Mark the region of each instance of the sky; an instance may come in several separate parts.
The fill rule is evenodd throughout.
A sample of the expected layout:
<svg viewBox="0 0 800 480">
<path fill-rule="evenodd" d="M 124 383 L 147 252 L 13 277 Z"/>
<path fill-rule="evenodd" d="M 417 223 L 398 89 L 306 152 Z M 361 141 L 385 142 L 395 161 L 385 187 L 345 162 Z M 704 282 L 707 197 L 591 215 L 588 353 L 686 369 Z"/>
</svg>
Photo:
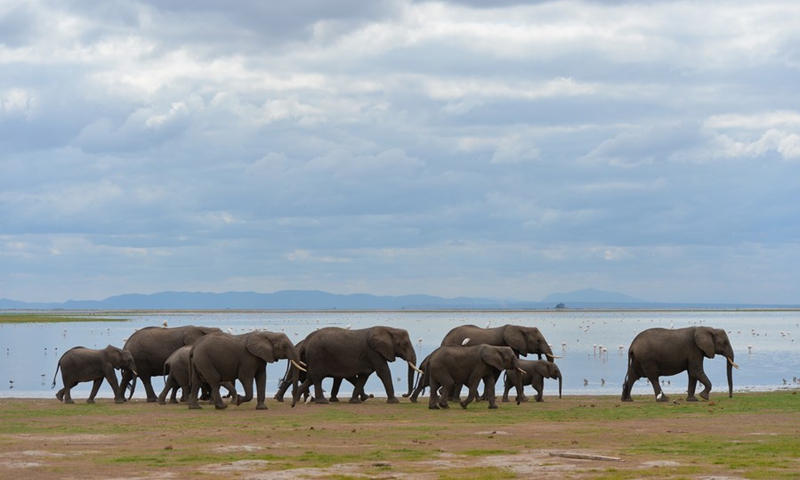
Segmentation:
<svg viewBox="0 0 800 480">
<path fill-rule="evenodd" d="M 322 290 L 334 293 L 409 294 L 538 300 L 552 293 L 594 288 L 659 302 L 800 304 L 800 1 L 529 1 L 296 0 L 291 2 L 183 0 L 36 1 L 7 0 L 0 3 L 0 298 L 34 302 L 100 299 L 124 293 Z"/>
</svg>

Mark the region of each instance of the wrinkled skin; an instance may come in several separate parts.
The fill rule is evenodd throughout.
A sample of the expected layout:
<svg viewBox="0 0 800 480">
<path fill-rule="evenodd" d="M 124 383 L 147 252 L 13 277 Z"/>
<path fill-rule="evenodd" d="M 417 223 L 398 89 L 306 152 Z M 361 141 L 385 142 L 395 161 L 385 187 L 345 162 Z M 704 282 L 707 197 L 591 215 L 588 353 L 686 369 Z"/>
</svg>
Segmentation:
<svg viewBox="0 0 800 480">
<path fill-rule="evenodd" d="M 221 332 L 220 328 L 210 327 L 184 326 L 175 328 L 152 327 L 143 328 L 130 335 L 123 348 L 131 353 L 137 366 L 137 373 L 145 387 L 148 402 L 157 402 L 157 396 L 151 384 L 151 377 L 158 377 L 163 375 L 164 364 L 169 356 L 175 351 L 185 345 L 191 345 L 199 338 L 212 332 Z M 132 375 L 123 371 L 121 387 L 125 391 L 132 379 Z"/>
<path fill-rule="evenodd" d="M 322 404 L 329 402 L 324 396 L 321 384 L 325 377 L 354 379 L 355 383 L 354 393 L 350 403 L 360 403 L 367 377 L 374 371 L 383 383 L 387 396 L 387 403 L 398 403 L 399 399 L 395 396 L 389 364 L 399 357 L 409 363 L 408 372 L 409 391 L 413 380 L 413 371 L 411 364 L 416 364 L 416 355 L 407 330 L 381 326 L 375 326 L 367 329 L 352 330 L 335 327 L 326 327 L 311 333 L 305 340 L 305 352 L 303 360 L 307 365 L 307 377 L 300 388 L 294 392 L 294 401 L 296 402 L 302 390 L 314 384 L 314 402 Z"/>
<path fill-rule="evenodd" d="M 449 408 L 447 398 L 458 383 L 468 386 L 469 392 L 467 399 L 460 402 L 461 407 L 466 409 L 467 405 L 478 397 L 478 386 L 481 380 L 485 385 L 490 409 L 496 409 L 495 388 L 494 381 L 503 370 L 516 369 L 520 367 L 519 361 L 511 348 L 486 345 L 476 346 L 442 346 L 430 354 L 424 376 L 428 378 L 430 389 L 429 409 Z M 441 396 L 437 393 L 441 387 Z"/>
<path fill-rule="evenodd" d="M 509 346 L 517 356 L 526 356 L 530 354 L 537 354 L 539 360 L 544 355 L 550 362 L 555 358 L 551 349 L 545 338 L 539 329 L 535 327 L 520 326 L 507 324 L 503 326 L 491 328 L 483 328 L 473 325 L 457 326 L 447 333 L 441 343 L 442 346 L 462 346 L 468 338 L 466 345 L 478 345 L 483 344 L 499 346 Z M 526 398 L 521 389 L 516 393 L 524 402 Z M 456 387 L 452 398 L 458 398 L 460 387 Z"/>
<path fill-rule="evenodd" d="M 644 376 L 650 381 L 657 401 L 666 402 L 670 399 L 662 392 L 659 381 L 659 376 L 670 376 L 686 371 L 688 375 L 687 401 L 696 401 L 695 392 L 698 381 L 704 385 L 704 390 L 698 395 L 707 401 L 712 384 L 704 372 L 703 365 L 705 357 L 713 359 L 717 353 L 727 358 L 727 377 L 730 397 L 732 397 L 732 371 L 734 356 L 733 348 L 724 330 L 707 327 L 689 327 L 679 329 L 652 328 L 639 333 L 632 342 L 628 354 L 628 368 L 621 397 L 621 401 L 632 401 L 631 390 L 636 380 Z"/>
<path fill-rule="evenodd" d="M 534 399 L 538 402 L 543 402 L 543 396 L 544 378 L 557 379 L 559 382 L 559 398 L 561 398 L 562 382 L 563 378 L 560 370 L 555 363 L 541 360 L 524 360 L 520 359 L 520 367 L 527 373 L 523 374 L 515 370 L 507 370 L 504 382 L 504 390 L 502 398 L 503 403 L 509 401 L 508 393 L 513 386 L 517 385 L 517 377 L 521 376 L 522 386 L 531 385 L 537 393 Z"/>
<path fill-rule="evenodd" d="M 95 403 L 94 399 L 104 379 L 107 380 L 114 392 L 115 403 L 124 403 L 124 390 L 120 387 L 114 370 L 119 369 L 136 372 L 136 365 L 130 352 L 109 345 L 103 349 L 90 349 L 83 347 L 74 347 L 63 354 L 58 363 L 56 376 L 60 367 L 64 387 L 55 394 L 58 400 L 68 404 L 74 403 L 71 397 L 71 389 L 79 383 L 93 381 L 93 386 L 86 403 Z M 55 374 L 52 386 L 55 387 Z"/>
<path fill-rule="evenodd" d="M 281 359 L 299 361 L 299 356 L 293 344 L 285 334 L 262 331 L 256 331 L 239 335 L 232 335 L 225 333 L 213 333 L 202 337 L 195 342 L 190 351 L 190 369 L 192 373 L 192 388 L 188 403 L 190 409 L 199 409 L 199 392 L 202 385 L 206 383 L 210 386 L 212 399 L 217 409 L 223 409 L 228 406 L 222 401 L 219 389 L 223 382 L 232 382 L 239 380 L 244 390 L 244 396 L 239 395 L 236 400 L 236 405 L 253 400 L 253 384 L 255 380 L 257 401 L 256 410 L 268 409 L 265 403 L 266 387 L 266 365 Z"/>
<path fill-rule="evenodd" d="M 166 403 L 166 396 L 171 392 L 169 403 L 179 403 L 176 395 L 179 388 L 182 394 L 179 402 L 186 402 L 191 391 L 190 353 L 192 346 L 188 345 L 180 348 L 174 352 L 166 361 L 164 365 L 164 374 L 167 375 L 164 388 L 158 398 L 158 403 L 162 405 Z M 232 382 L 222 382 L 221 386 L 225 387 L 228 391 L 228 396 L 235 398 L 236 392 Z M 210 389 L 207 384 L 201 387 L 203 394 L 200 400 L 208 400 L 210 397 Z"/>
</svg>

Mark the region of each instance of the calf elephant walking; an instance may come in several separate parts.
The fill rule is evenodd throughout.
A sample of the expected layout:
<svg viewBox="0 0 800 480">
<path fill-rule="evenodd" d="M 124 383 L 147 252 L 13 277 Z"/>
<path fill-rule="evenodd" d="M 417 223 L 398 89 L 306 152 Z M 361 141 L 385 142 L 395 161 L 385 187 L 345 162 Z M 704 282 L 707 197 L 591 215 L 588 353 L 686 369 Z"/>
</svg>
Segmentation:
<svg viewBox="0 0 800 480">
<path fill-rule="evenodd" d="M 544 378 L 557 379 L 559 382 L 559 399 L 562 395 L 562 375 L 560 370 L 555 363 L 538 360 L 524 360 L 520 359 L 520 368 L 526 372 L 523 374 L 515 370 L 507 370 L 504 382 L 504 390 L 502 398 L 503 403 L 509 401 L 508 393 L 513 386 L 517 385 L 517 376 L 522 376 L 521 381 L 522 385 L 531 385 L 537 393 L 534 399 L 538 402 L 543 401 L 543 394 Z"/>
<path fill-rule="evenodd" d="M 704 372 L 703 363 L 705 357 L 713 359 L 717 353 L 727 358 L 727 377 L 729 394 L 732 398 L 732 367 L 739 368 L 734 362 L 734 352 L 725 330 L 706 327 L 688 327 L 679 329 L 655 328 L 644 330 L 635 337 L 629 349 L 627 373 L 624 382 L 621 401 L 632 401 L 631 392 L 633 385 L 638 378 L 645 377 L 651 382 L 657 402 L 665 402 L 670 399 L 662 392 L 658 377 L 674 375 L 687 370 L 688 378 L 687 401 L 696 401 L 695 392 L 698 381 L 703 384 L 704 390 L 699 394 L 703 399 L 708 400 L 712 384 Z"/>
<path fill-rule="evenodd" d="M 86 403 L 94 403 L 94 399 L 104 379 L 108 382 L 114 392 L 115 403 L 124 403 L 124 390 L 119 386 L 115 372 L 116 368 L 136 374 L 136 367 L 132 356 L 128 351 L 109 345 L 106 348 L 99 350 L 82 347 L 74 347 L 63 354 L 59 360 L 51 389 L 55 387 L 55 379 L 59 369 L 61 369 L 63 388 L 56 393 L 58 400 L 68 404 L 74 403 L 71 397 L 71 389 L 79 383 L 93 381 L 93 386 Z"/>
<path fill-rule="evenodd" d="M 465 409 L 478 395 L 477 389 L 480 381 L 484 381 L 490 409 L 496 409 L 495 392 L 495 380 L 503 370 L 520 370 L 520 364 L 513 351 L 510 347 L 502 347 L 487 345 L 477 346 L 443 346 L 432 352 L 428 359 L 427 366 L 422 377 L 427 378 L 430 389 L 429 409 L 449 408 L 447 401 L 456 384 L 464 384 L 470 389 L 467 399 L 459 404 Z M 518 376 L 518 385 L 521 391 L 520 375 Z M 438 391 L 441 386 L 441 398 Z"/>
</svg>

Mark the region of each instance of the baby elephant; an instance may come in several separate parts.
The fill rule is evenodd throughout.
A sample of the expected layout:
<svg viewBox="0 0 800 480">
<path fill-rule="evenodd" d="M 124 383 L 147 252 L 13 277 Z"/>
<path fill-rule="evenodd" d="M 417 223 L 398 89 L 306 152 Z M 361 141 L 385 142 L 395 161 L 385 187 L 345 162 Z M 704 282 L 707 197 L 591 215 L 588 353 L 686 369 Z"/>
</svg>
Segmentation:
<svg viewBox="0 0 800 480">
<path fill-rule="evenodd" d="M 94 399 L 104 379 L 107 380 L 114 392 L 115 403 L 124 403 L 124 391 L 120 389 L 114 369 L 129 370 L 136 376 L 135 364 L 131 352 L 109 345 L 102 350 L 90 349 L 83 347 L 74 347 L 63 354 L 58 363 L 51 388 L 55 388 L 56 382 L 55 378 L 60 367 L 64 387 L 56 393 L 56 398 L 60 401 L 69 404 L 73 403 L 70 392 L 72 388 L 81 382 L 93 381 L 93 386 L 86 403 L 94 403 Z"/>
<path fill-rule="evenodd" d="M 159 404 L 166 404 L 166 396 L 171 393 L 169 403 L 178 403 L 177 394 L 178 388 L 182 390 L 181 402 L 185 402 L 188 398 L 191 388 L 190 353 L 192 345 L 185 345 L 174 352 L 168 357 L 164 365 L 164 374 L 168 376 L 165 381 L 165 385 L 157 400 Z M 230 397 L 236 400 L 236 392 L 232 382 L 223 382 L 220 384 L 227 389 Z M 210 387 L 206 385 L 201 387 L 203 394 L 201 399 L 206 400 L 210 399 Z"/>
<path fill-rule="evenodd" d="M 502 370 L 515 370 L 520 368 L 520 364 L 512 349 L 506 346 L 476 345 L 478 346 L 442 346 L 430 354 L 428 361 L 428 367 L 425 371 L 425 375 L 429 376 L 430 394 L 429 409 L 449 408 L 447 402 L 456 384 L 465 384 L 469 389 L 469 394 L 466 400 L 459 403 L 464 410 L 466 406 L 478 397 L 478 386 L 481 380 L 484 381 L 490 409 L 496 409 L 495 392 L 495 382 Z M 441 386 L 441 398 L 438 391 Z"/>
<path fill-rule="evenodd" d="M 542 360 L 519 360 L 521 368 L 527 373 L 522 374 L 515 370 L 508 370 L 505 376 L 502 402 L 509 402 L 508 394 L 512 386 L 516 385 L 518 376 L 522 377 L 521 381 L 523 385 L 530 385 L 537 391 L 536 401 L 541 403 L 543 392 L 544 378 L 558 379 L 559 383 L 559 398 L 561 398 L 562 390 L 562 375 L 558 366 L 554 363 Z M 522 401 L 528 401 L 523 399 Z"/>
</svg>

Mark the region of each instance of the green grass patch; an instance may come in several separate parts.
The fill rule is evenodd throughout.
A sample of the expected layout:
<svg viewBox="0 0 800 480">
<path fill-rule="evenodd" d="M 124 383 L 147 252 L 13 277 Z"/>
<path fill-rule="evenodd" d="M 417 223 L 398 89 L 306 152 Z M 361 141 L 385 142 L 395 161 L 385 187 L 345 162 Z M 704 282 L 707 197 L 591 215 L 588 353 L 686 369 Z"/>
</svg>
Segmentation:
<svg viewBox="0 0 800 480">
<path fill-rule="evenodd" d="M 125 322 L 130 321 L 126 318 L 110 318 L 105 316 L 89 314 L 75 315 L 56 312 L 48 313 L 0 313 L 0 324 L 7 324 L 32 323 L 64 323 L 87 322 Z"/>
</svg>

